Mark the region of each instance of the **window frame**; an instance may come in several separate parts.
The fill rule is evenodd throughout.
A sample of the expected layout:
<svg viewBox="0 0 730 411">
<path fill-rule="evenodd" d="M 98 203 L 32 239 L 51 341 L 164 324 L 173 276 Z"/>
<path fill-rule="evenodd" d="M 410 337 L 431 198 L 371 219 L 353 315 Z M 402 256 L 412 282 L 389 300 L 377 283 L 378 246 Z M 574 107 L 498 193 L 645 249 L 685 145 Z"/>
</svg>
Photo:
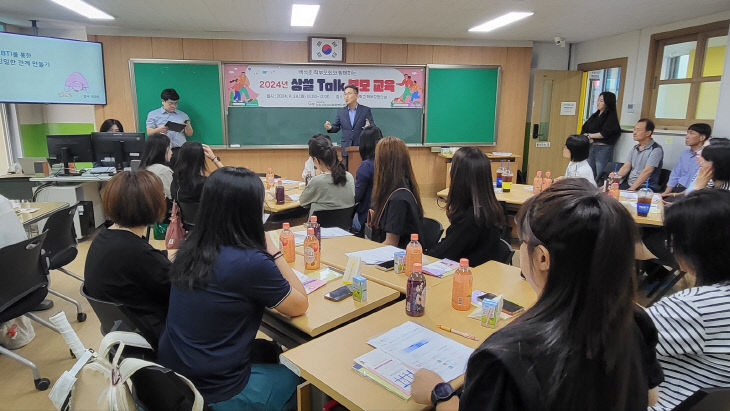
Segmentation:
<svg viewBox="0 0 730 411">
<path fill-rule="evenodd" d="M 620 81 L 616 105 L 617 115 L 620 120 L 623 104 L 624 90 L 625 86 L 628 61 L 628 57 L 622 57 L 620 58 L 616 58 L 592 62 L 582 63 L 577 65 L 577 70 L 585 73 L 596 70 L 601 70 L 618 67 L 621 70 L 620 75 Z M 581 87 L 585 87 L 584 83 Z M 582 118 L 582 112 L 580 116 Z"/>
<path fill-rule="evenodd" d="M 704 122 L 714 127 L 714 119 L 699 119 L 695 117 L 697 109 L 700 85 L 705 83 L 721 81 L 722 76 L 715 76 L 703 77 L 702 72 L 704 68 L 706 46 L 709 38 L 729 35 L 730 19 L 704 25 L 655 34 L 651 36 L 641 113 L 642 117 L 654 119 L 657 127 L 669 129 L 684 129 L 693 123 Z M 675 79 L 661 80 L 661 73 L 664 49 L 666 46 L 689 41 L 696 41 L 695 53 L 691 77 L 683 79 Z M 659 86 L 668 84 L 690 84 L 689 98 L 687 104 L 687 110 L 683 119 L 655 118 Z"/>
</svg>

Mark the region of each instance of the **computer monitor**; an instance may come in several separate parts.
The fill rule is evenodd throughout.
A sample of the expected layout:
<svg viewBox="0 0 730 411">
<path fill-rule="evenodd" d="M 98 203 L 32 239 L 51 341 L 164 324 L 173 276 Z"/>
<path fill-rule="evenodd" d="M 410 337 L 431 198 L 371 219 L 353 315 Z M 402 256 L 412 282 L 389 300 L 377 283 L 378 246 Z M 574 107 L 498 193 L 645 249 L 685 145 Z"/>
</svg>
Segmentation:
<svg viewBox="0 0 730 411">
<path fill-rule="evenodd" d="M 145 133 L 127 133 L 105 132 L 95 132 L 90 135 L 93 146 L 95 161 L 103 163 L 109 161 L 113 161 L 115 167 L 119 170 L 130 166 L 131 160 L 139 160 L 144 150 L 145 142 Z"/>
<path fill-rule="evenodd" d="M 89 162 L 94 161 L 94 154 L 90 134 L 80 134 L 76 135 L 47 135 L 47 145 L 49 156 L 48 160 L 50 164 L 63 163 L 64 167 L 61 175 L 70 175 L 69 166 L 69 162 Z"/>
</svg>

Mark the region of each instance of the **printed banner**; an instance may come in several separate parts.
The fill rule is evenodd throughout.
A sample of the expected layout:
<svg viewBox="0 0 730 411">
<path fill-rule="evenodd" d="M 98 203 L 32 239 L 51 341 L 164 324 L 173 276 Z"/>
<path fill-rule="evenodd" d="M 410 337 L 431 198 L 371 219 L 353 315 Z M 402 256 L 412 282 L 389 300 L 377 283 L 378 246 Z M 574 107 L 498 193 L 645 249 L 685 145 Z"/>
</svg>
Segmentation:
<svg viewBox="0 0 730 411">
<path fill-rule="evenodd" d="M 224 94 L 227 98 L 227 106 L 282 107 L 339 107 L 344 105 L 344 87 L 350 83 L 359 87 L 359 103 L 374 108 L 421 108 L 425 99 L 424 81 L 425 77 L 425 67 L 404 67 L 289 65 L 268 65 L 224 64 Z"/>
</svg>

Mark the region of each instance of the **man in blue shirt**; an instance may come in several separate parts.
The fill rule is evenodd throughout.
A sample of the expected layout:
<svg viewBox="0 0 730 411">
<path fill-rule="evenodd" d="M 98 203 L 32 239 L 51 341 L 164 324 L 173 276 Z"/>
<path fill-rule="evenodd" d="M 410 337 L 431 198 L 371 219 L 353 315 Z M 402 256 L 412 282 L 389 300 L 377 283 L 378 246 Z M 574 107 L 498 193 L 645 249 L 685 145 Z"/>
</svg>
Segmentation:
<svg viewBox="0 0 730 411">
<path fill-rule="evenodd" d="M 335 122 L 325 121 L 324 126 L 328 133 L 337 133 L 341 128 L 342 132 L 341 146 L 342 148 L 342 157 L 346 170 L 348 161 L 346 147 L 353 146 L 359 146 L 359 137 L 363 128 L 368 125 L 374 125 L 373 117 L 370 108 L 363 105 L 359 105 L 357 101 L 359 90 L 357 86 L 350 84 L 344 87 L 344 97 L 346 106 L 338 109 Z"/>
<path fill-rule="evenodd" d="M 676 197 L 685 190 L 690 187 L 692 179 L 696 174 L 699 168 L 699 164 L 697 161 L 697 156 L 702 150 L 706 141 L 711 137 L 711 127 L 705 123 L 694 123 L 688 129 L 685 138 L 685 144 L 690 148 L 681 153 L 678 161 L 672 170 L 667 185 L 666 190 L 662 193 L 662 197 Z"/>
<path fill-rule="evenodd" d="M 188 115 L 181 110 L 177 110 L 178 102 L 180 98 L 177 92 L 173 89 L 164 89 L 161 93 L 162 107 L 149 112 L 146 121 L 146 131 L 148 135 L 159 133 L 165 134 L 170 138 L 173 155 L 171 161 L 174 165 L 174 160 L 177 156 L 177 152 L 182 145 L 186 142 L 186 137 L 193 136 L 193 130 Z M 186 125 L 182 131 L 169 130 L 166 125 L 168 121 Z"/>
</svg>

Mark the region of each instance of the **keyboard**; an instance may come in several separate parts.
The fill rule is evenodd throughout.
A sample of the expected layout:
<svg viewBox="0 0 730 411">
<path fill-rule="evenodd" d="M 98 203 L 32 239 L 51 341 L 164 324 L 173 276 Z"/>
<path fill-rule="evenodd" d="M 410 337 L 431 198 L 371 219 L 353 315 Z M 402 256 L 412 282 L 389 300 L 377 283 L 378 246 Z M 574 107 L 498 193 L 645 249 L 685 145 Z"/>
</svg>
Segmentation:
<svg viewBox="0 0 730 411">
<path fill-rule="evenodd" d="M 94 167 L 89 169 L 88 170 L 87 168 L 86 173 L 93 174 L 112 174 L 116 173 L 116 168 L 114 167 Z"/>
</svg>

